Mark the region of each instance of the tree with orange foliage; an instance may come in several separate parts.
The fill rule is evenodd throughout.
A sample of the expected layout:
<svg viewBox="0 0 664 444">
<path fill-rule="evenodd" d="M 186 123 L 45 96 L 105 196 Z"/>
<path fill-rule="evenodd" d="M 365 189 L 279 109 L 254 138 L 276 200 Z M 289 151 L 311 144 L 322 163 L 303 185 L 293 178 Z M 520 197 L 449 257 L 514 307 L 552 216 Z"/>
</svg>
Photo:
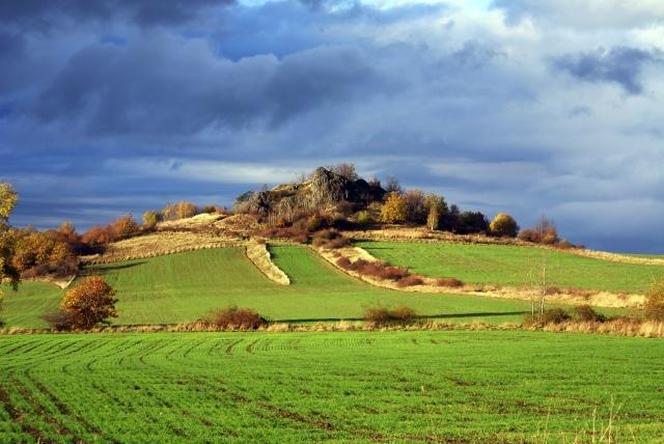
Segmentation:
<svg viewBox="0 0 664 444">
<path fill-rule="evenodd" d="M 68 315 L 69 326 L 73 329 L 90 329 L 101 323 L 105 324 L 109 323 L 108 319 L 117 317 L 115 291 L 101 276 L 94 276 L 86 279 L 66 293 L 60 305 L 61 310 Z"/>
</svg>

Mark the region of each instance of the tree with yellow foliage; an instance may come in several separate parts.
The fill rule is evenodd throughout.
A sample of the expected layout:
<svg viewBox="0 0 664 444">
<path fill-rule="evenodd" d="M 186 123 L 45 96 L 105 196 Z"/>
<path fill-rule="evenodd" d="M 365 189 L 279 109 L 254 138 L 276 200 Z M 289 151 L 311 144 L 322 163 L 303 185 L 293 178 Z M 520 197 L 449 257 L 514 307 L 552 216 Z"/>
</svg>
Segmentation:
<svg viewBox="0 0 664 444">
<path fill-rule="evenodd" d="M 382 206 L 380 218 L 382 223 L 402 223 L 406 220 L 407 214 L 407 203 L 405 198 L 400 194 L 396 192 L 390 192 L 388 195 L 384 205 Z"/>
</svg>

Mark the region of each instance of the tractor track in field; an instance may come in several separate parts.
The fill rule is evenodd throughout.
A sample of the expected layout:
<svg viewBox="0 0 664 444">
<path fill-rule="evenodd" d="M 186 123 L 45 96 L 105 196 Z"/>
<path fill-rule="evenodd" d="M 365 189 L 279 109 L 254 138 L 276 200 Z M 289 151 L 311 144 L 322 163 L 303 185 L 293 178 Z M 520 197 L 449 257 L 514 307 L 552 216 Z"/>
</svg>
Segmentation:
<svg viewBox="0 0 664 444">
<path fill-rule="evenodd" d="M 80 415 L 74 412 L 40 381 L 35 378 L 30 372 L 26 372 L 26 377 L 56 408 L 63 416 L 71 417 L 81 424 L 87 429 L 89 433 L 96 435 L 102 438 L 107 442 L 110 442 L 116 444 L 120 444 L 120 441 L 108 436 L 100 429 L 96 426 L 92 424 Z"/>
<path fill-rule="evenodd" d="M 46 437 L 40 430 L 25 422 L 25 415 L 27 414 L 15 406 L 11 401 L 11 397 L 2 384 L 0 384 L 0 402 L 5 410 L 13 421 L 18 424 L 22 432 L 27 434 L 34 438 L 38 443 L 51 443 L 53 441 Z"/>
</svg>

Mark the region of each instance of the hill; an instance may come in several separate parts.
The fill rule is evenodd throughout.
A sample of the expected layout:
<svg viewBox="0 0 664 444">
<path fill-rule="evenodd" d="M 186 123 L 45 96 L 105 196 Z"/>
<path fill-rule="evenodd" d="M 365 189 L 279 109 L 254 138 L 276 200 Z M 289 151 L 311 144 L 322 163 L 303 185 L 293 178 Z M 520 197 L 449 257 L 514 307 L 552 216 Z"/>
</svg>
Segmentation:
<svg viewBox="0 0 664 444">
<path fill-rule="evenodd" d="M 477 296 L 412 294 L 373 287 L 342 273 L 319 257 L 310 249 L 300 246 L 285 245 L 270 247 L 275 263 L 288 275 L 292 283 L 288 286 L 279 285 L 269 280 L 248 261 L 242 248 L 221 248 L 187 252 L 89 267 L 86 272 L 102 273 L 119 294 L 118 310 L 120 315 L 115 324 L 153 324 L 191 322 L 207 314 L 210 310 L 231 304 L 253 308 L 275 321 L 295 321 L 353 319 L 361 317 L 366 307 L 378 304 L 388 305 L 407 304 L 423 315 L 470 322 L 475 319 L 493 322 L 518 321 L 529 308 L 526 302 L 495 299 Z M 9 326 L 35 327 L 44 326 L 41 316 L 56 307 L 61 294 L 60 290 L 45 284 L 26 283 L 18 293 L 7 292 L 7 301 L 3 315 Z"/>
</svg>

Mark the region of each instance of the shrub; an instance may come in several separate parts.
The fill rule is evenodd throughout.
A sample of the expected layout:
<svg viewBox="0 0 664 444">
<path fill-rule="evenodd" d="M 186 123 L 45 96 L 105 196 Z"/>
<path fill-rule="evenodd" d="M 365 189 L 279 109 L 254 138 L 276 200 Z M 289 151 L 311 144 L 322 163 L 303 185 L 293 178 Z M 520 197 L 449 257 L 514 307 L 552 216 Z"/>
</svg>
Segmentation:
<svg viewBox="0 0 664 444">
<path fill-rule="evenodd" d="M 317 247 L 332 249 L 342 248 L 350 245 L 350 240 L 346 238 L 340 233 L 335 229 L 327 229 L 318 232 L 314 236 L 313 245 Z"/>
<path fill-rule="evenodd" d="M 117 317 L 115 291 L 101 276 L 93 276 L 84 280 L 77 286 L 67 291 L 60 305 L 60 309 L 68 314 L 71 318 L 71 328 L 76 329 L 89 329 L 100 323 L 106 324 L 110 323 L 107 319 Z"/>
<path fill-rule="evenodd" d="M 68 276 L 76 273 L 78 269 L 78 261 L 71 247 L 52 232 L 40 232 L 30 229 L 14 230 L 14 250 L 10 265 L 25 278 L 32 278 L 49 274 L 60 276 Z"/>
<path fill-rule="evenodd" d="M 67 331 L 72 329 L 73 321 L 73 317 L 71 313 L 62 310 L 58 310 L 47 314 L 43 316 L 43 320 L 49 324 L 51 328 L 57 331 Z"/>
<path fill-rule="evenodd" d="M 441 278 L 436 281 L 436 285 L 440 287 L 447 287 L 456 288 L 461 287 L 465 284 L 460 280 L 455 278 Z"/>
<path fill-rule="evenodd" d="M 575 308 L 575 314 L 578 319 L 582 321 L 593 322 L 602 322 L 606 321 L 606 317 L 602 314 L 595 311 L 591 306 L 586 304 L 587 305 L 580 305 Z"/>
<path fill-rule="evenodd" d="M 644 307 L 645 315 L 647 319 L 657 321 L 664 321 L 664 280 L 661 280 L 653 284 L 646 296 L 646 301 Z"/>
<path fill-rule="evenodd" d="M 198 210 L 196 206 L 192 203 L 187 201 L 182 201 L 172 204 L 167 204 L 162 210 L 162 215 L 164 220 L 177 220 L 192 217 L 198 214 Z"/>
<path fill-rule="evenodd" d="M 235 306 L 231 306 L 212 312 L 207 320 L 208 323 L 220 329 L 226 330 L 228 329 L 251 330 L 255 330 L 268 324 L 267 320 L 259 315 L 255 310 L 247 308 L 239 308 Z"/>
<path fill-rule="evenodd" d="M 485 233 L 488 231 L 489 225 L 485 215 L 477 210 L 476 212 L 470 211 L 463 211 L 458 217 L 456 231 L 461 234 L 466 234 Z"/>
<path fill-rule="evenodd" d="M 354 181 L 360 179 L 355 166 L 353 163 L 338 163 L 340 164 L 330 165 L 325 168 L 339 175 L 344 177 L 349 180 Z"/>
<path fill-rule="evenodd" d="M 376 306 L 378 307 L 371 307 L 366 309 L 364 315 L 364 320 L 375 326 L 404 325 L 412 323 L 416 319 L 417 315 L 415 311 L 411 308 L 406 306 L 399 306 L 392 310 L 386 307 Z"/>
<path fill-rule="evenodd" d="M 120 240 L 132 237 L 140 233 L 141 229 L 138 223 L 134 219 L 132 215 L 126 215 L 116 219 L 110 226 L 109 225 L 113 240 L 114 241 Z"/>
<path fill-rule="evenodd" d="M 344 269 L 351 269 L 352 265 L 351 261 L 346 257 L 341 257 L 337 259 L 336 264 L 340 267 Z"/>
<path fill-rule="evenodd" d="M 538 223 L 533 228 L 521 230 L 518 235 L 519 240 L 535 243 L 551 245 L 558 244 L 560 241 L 555 224 L 551 220 L 546 217 L 542 217 Z"/>
<path fill-rule="evenodd" d="M 558 308 L 551 308 L 543 311 L 537 318 L 542 324 L 559 324 L 566 321 L 571 319 L 571 317 L 564 309 Z"/>
<path fill-rule="evenodd" d="M 519 229 L 519 227 L 515 219 L 510 215 L 506 213 L 498 213 L 492 221 L 489 226 L 489 230 L 492 235 L 502 237 L 509 237 L 513 238 L 517 236 Z"/>
<path fill-rule="evenodd" d="M 387 195 L 387 199 L 381 210 L 380 218 L 382 223 L 401 223 L 405 221 L 407 216 L 407 208 L 405 199 L 400 194 L 393 192 Z"/>
<path fill-rule="evenodd" d="M 408 287 L 412 286 L 423 285 L 424 283 L 423 279 L 421 277 L 410 275 L 411 276 L 406 276 L 399 279 L 396 283 L 398 287 Z"/>
<path fill-rule="evenodd" d="M 358 212 L 356 216 L 356 221 L 358 225 L 365 227 L 371 225 L 374 221 L 371 215 L 368 211 L 364 210 L 359 212 Z"/>
<path fill-rule="evenodd" d="M 153 230 L 160 221 L 160 214 L 155 211 L 147 211 L 143 213 L 143 228 L 147 230 Z"/>
</svg>

